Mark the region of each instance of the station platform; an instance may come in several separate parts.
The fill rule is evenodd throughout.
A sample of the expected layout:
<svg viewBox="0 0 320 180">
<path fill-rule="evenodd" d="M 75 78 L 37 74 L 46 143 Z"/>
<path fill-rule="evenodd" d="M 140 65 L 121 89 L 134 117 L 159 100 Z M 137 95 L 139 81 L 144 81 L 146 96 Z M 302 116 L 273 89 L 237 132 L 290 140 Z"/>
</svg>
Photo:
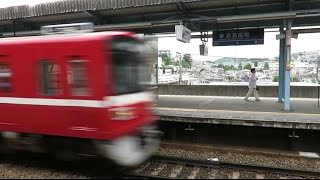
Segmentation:
<svg viewBox="0 0 320 180">
<path fill-rule="evenodd" d="M 244 101 L 244 97 L 205 96 L 194 96 L 172 95 L 159 95 L 155 111 L 162 121 L 169 121 L 191 123 L 204 123 L 230 125 L 252 126 L 265 127 L 282 128 L 299 129 L 307 129 L 320 130 L 320 107 L 318 107 L 318 100 L 309 98 L 291 98 L 291 112 L 283 111 L 283 103 L 279 103 L 277 98 L 261 98 L 262 101 L 254 101 L 253 97 L 249 98 L 250 101 Z"/>
</svg>

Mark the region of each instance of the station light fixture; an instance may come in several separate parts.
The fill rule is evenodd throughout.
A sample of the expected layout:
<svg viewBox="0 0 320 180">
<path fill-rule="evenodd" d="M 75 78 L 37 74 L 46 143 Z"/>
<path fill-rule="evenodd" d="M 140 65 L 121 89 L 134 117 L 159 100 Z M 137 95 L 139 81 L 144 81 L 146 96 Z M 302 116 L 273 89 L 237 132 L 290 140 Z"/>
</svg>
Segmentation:
<svg viewBox="0 0 320 180">
<path fill-rule="evenodd" d="M 94 24 L 91 22 L 86 22 L 84 23 L 76 23 L 64 24 L 52 25 L 42 26 L 41 29 L 41 34 L 48 34 L 46 35 L 53 34 L 62 34 L 75 33 L 79 33 L 92 32 L 94 29 Z"/>
<path fill-rule="evenodd" d="M 114 30 L 132 29 L 143 28 L 152 27 L 152 23 L 150 22 L 143 22 L 141 23 L 134 23 L 118 24 L 104 25 L 96 26 L 95 29 L 97 31 Z"/>
<path fill-rule="evenodd" d="M 219 17 L 217 18 L 217 22 L 220 23 L 226 23 L 250 21 L 267 20 L 280 19 L 284 19 L 295 18 L 296 16 L 296 12 L 279 12 L 277 13 L 264 13 L 260 14 L 242 15 L 233 16 Z"/>
</svg>

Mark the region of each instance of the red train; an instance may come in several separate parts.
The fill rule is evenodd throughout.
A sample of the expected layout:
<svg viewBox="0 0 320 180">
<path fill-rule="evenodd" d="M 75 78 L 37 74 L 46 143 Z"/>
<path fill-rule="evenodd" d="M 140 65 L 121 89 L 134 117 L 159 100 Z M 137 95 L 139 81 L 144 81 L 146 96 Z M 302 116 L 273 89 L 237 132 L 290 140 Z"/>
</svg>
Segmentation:
<svg viewBox="0 0 320 180">
<path fill-rule="evenodd" d="M 157 119 L 152 112 L 154 97 L 153 93 L 146 90 L 144 86 L 139 83 L 141 68 L 146 62 L 139 51 L 141 43 L 132 32 L 96 32 L 94 33 L 86 33 L 25 37 L 5 38 L 0 40 L 0 128 L 2 141 L 7 146 L 17 148 L 46 150 L 60 152 L 73 151 L 80 153 L 94 152 L 123 166 L 133 166 L 143 162 L 157 150 L 160 141 L 156 123 Z"/>
</svg>

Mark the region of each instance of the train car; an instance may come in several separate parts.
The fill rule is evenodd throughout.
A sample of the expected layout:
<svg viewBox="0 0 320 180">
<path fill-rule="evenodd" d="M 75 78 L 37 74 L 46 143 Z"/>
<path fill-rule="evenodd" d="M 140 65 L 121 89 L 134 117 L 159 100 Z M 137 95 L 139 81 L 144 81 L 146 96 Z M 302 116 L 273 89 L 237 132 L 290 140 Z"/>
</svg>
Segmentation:
<svg viewBox="0 0 320 180">
<path fill-rule="evenodd" d="M 157 128 L 157 117 L 151 112 L 155 96 L 139 83 L 140 73 L 144 71 L 143 67 L 146 61 L 141 54 L 141 43 L 132 32 L 92 32 L 90 33 L 75 33 L 56 35 L 45 35 L 41 36 L 5 38 L 0 40 L 0 128 L 3 145 L 16 148 L 45 150 L 59 152 L 74 151 L 78 153 L 95 153 L 111 160 L 122 166 L 134 166 L 143 162 L 155 152 L 159 145 L 159 132 Z"/>
</svg>

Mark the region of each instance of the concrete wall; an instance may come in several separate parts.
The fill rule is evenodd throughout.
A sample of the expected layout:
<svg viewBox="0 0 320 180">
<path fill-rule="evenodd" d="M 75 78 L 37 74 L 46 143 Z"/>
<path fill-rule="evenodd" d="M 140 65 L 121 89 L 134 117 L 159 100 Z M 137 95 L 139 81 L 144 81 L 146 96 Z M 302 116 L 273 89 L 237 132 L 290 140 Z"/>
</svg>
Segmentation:
<svg viewBox="0 0 320 180">
<path fill-rule="evenodd" d="M 245 96 L 248 90 L 247 86 L 222 85 L 221 85 L 158 85 L 158 91 L 159 95 L 189 95 L 210 96 Z M 291 86 L 291 97 L 310 98 L 318 98 L 318 86 Z M 278 86 L 259 86 L 259 96 L 264 97 L 278 97 Z"/>
</svg>

